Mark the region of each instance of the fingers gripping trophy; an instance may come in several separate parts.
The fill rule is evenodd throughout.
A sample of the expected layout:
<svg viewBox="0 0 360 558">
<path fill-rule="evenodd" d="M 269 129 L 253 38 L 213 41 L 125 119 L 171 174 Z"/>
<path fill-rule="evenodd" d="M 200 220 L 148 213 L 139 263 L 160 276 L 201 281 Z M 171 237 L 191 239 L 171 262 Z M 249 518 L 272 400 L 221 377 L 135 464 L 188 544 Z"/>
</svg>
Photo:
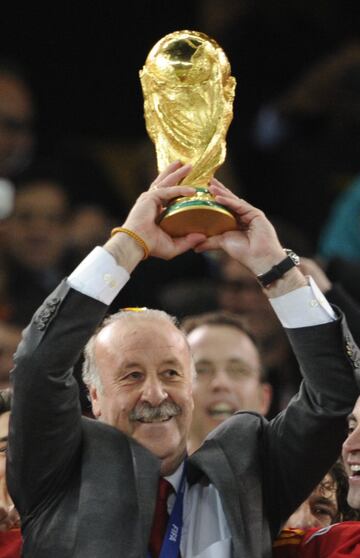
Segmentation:
<svg viewBox="0 0 360 558">
<path fill-rule="evenodd" d="M 229 62 L 224 52 L 215 41 L 203 33 L 185 30 L 171 33 L 156 43 L 149 53 L 144 66 L 140 72 L 140 77 L 144 99 L 144 112 L 147 131 L 156 148 L 157 162 L 159 173 L 172 162 L 178 160 L 192 165 L 192 169 L 185 179 L 185 184 L 196 188 L 196 195 L 175 199 L 165 208 L 160 217 L 160 227 L 173 237 L 178 237 L 193 232 L 200 232 L 210 236 L 237 228 L 235 216 L 225 207 L 215 202 L 207 187 L 215 172 L 225 160 L 226 152 L 225 137 L 233 115 L 233 104 L 236 82 L 232 76 Z"/>
</svg>

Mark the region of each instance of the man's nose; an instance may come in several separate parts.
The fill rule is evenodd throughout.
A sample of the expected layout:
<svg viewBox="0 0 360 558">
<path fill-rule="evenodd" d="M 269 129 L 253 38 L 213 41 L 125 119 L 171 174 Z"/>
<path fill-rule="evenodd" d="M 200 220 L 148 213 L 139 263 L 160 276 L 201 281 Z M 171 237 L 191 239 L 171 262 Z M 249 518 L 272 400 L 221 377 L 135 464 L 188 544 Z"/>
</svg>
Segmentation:
<svg viewBox="0 0 360 558">
<path fill-rule="evenodd" d="M 161 381 L 157 378 L 150 377 L 145 380 L 141 396 L 141 400 L 148 402 L 152 406 L 157 406 L 161 404 L 168 396 L 167 392 L 164 386 Z"/>
<path fill-rule="evenodd" d="M 291 515 L 286 524 L 287 527 L 305 529 L 312 527 L 317 527 L 321 526 L 319 520 L 312 514 L 310 506 L 307 502 L 305 502 Z"/>
<path fill-rule="evenodd" d="M 211 380 L 211 388 L 215 391 L 223 391 L 221 390 L 230 391 L 231 389 L 231 381 L 228 374 L 227 374 L 226 370 L 220 368 L 215 371 L 215 372 Z"/>
<path fill-rule="evenodd" d="M 358 426 L 350 433 L 346 439 L 343 444 L 343 450 L 344 450 L 348 453 L 360 452 L 360 426 Z"/>
</svg>

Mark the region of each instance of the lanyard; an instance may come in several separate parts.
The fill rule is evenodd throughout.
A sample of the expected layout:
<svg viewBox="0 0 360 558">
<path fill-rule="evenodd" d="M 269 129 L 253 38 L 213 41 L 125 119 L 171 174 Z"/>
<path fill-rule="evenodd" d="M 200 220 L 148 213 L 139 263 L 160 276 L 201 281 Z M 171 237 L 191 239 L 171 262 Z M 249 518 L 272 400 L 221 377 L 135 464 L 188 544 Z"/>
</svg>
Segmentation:
<svg viewBox="0 0 360 558">
<path fill-rule="evenodd" d="M 183 522 L 183 503 L 186 484 L 186 463 L 185 461 L 178 491 L 177 491 L 175 503 L 169 518 L 163 543 L 160 552 L 159 558 L 178 558 L 180 548 L 180 544 Z M 149 551 L 146 558 L 151 558 Z"/>
</svg>

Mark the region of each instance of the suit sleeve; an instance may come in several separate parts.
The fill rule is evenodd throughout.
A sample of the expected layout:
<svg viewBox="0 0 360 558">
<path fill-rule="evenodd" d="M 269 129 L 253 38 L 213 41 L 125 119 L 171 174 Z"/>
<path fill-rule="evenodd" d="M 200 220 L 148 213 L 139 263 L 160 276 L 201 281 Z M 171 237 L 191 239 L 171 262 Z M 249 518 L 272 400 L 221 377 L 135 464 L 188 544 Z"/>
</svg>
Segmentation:
<svg viewBox="0 0 360 558">
<path fill-rule="evenodd" d="M 357 344 L 360 345 L 360 304 L 339 284 L 334 284 L 330 290 L 326 292 L 326 298 L 333 304 L 339 307 L 343 311 L 352 334 Z"/>
<path fill-rule="evenodd" d="M 14 358 L 15 366 L 11 373 L 13 396 L 9 433 L 9 447 L 7 469 L 7 480 L 10 493 L 20 513 L 24 516 L 30 514 L 34 507 L 42 505 L 46 498 L 51 498 L 51 494 L 58 493 L 71 471 L 74 463 L 78 458 L 81 444 L 81 412 L 77 382 L 72 373 L 72 368 L 79 358 L 84 346 L 106 313 L 107 305 L 71 289 L 65 280 L 45 301 L 35 314 L 30 324 L 23 333 L 23 337 Z"/>
<path fill-rule="evenodd" d="M 266 464 L 264 474 L 266 479 L 264 496 L 272 523 L 273 536 L 276 536 L 282 524 L 315 487 L 338 457 L 341 451 L 341 445 L 345 438 L 347 425 L 346 418 L 353 408 L 358 395 L 354 374 L 360 368 L 360 351 L 354 341 L 343 316 L 339 320 L 318 326 L 288 330 L 289 339 L 299 363 L 304 380 L 297 395 L 292 399 L 287 408 L 269 423 L 265 423 L 265 442 L 263 459 Z"/>
</svg>

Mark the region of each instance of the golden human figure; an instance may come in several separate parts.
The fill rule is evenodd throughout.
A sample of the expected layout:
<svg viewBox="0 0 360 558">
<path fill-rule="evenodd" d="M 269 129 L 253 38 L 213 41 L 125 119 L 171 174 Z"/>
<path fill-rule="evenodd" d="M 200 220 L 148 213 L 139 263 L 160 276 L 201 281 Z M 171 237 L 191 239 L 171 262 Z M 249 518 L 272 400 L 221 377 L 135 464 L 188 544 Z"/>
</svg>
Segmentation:
<svg viewBox="0 0 360 558">
<path fill-rule="evenodd" d="M 191 163 L 192 169 L 186 179 L 186 184 L 196 187 L 197 191 L 195 195 L 189 198 L 179 198 L 169 205 L 162 215 L 161 227 L 173 236 L 179 236 L 191 232 L 202 232 L 210 236 L 236 227 L 235 218 L 229 210 L 216 202 L 207 189 L 208 184 L 216 171 L 225 160 L 226 152 L 225 137 L 233 115 L 233 103 L 236 81 L 232 76 L 229 61 L 217 42 L 203 33 L 184 30 L 169 34 L 156 43 L 149 53 L 144 66 L 140 72 L 140 77 L 144 98 L 144 111 L 147 131 L 156 148 L 158 170 L 162 171 L 171 161 L 180 160 L 184 163 Z"/>
</svg>

